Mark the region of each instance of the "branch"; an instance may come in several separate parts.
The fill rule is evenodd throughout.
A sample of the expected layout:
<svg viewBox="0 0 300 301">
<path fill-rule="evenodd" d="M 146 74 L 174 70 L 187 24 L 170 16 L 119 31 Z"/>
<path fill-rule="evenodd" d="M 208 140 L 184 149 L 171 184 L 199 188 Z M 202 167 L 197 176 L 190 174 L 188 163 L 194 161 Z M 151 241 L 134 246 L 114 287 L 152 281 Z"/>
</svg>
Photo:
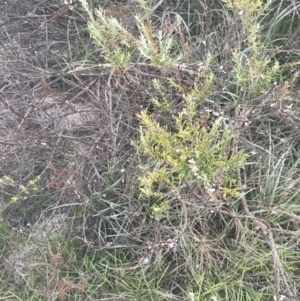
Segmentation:
<svg viewBox="0 0 300 301">
<path fill-rule="evenodd" d="M 292 296 L 294 295 L 288 284 L 286 279 L 285 276 L 284 268 L 280 260 L 276 247 L 275 241 L 273 235 L 272 230 L 268 224 L 266 224 L 260 220 L 256 219 L 252 213 L 250 211 L 246 200 L 244 194 L 242 194 L 241 198 L 241 202 L 245 213 L 249 216 L 253 217 L 253 221 L 256 226 L 262 230 L 263 234 L 267 236 L 273 259 L 275 271 L 275 280 L 276 300 L 281 300 L 281 296 L 280 281 L 281 277 L 284 280 L 288 294 Z M 242 187 L 241 184 L 240 182 L 240 187 Z"/>
</svg>

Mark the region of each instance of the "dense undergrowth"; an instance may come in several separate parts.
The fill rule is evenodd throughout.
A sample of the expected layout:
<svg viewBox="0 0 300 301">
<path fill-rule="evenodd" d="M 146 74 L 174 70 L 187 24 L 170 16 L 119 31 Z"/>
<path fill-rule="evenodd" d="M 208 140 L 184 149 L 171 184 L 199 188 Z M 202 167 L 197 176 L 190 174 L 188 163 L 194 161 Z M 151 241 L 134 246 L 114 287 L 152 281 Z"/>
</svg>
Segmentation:
<svg viewBox="0 0 300 301">
<path fill-rule="evenodd" d="M 2 214 L 0 238 L 1 253 L 0 300 L 186 300 L 195 301 L 300 300 L 299 189 L 299 76 L 299 1 L 270 0 L 134 1 L 81 0 L 72 7 L 53 1 L 37 3 L 28 1 L 23 7 L 27 14 L 15 23 L 21 32 L 19 38 L 13 37 L 18 28 L 12 25 L 12 17 L 0 33 L 2 44 L 0 51 L 2 84 L 1 89 L 1 210 Z M 23 38 L 33 28 L 34 34 Z"/>
</svg>

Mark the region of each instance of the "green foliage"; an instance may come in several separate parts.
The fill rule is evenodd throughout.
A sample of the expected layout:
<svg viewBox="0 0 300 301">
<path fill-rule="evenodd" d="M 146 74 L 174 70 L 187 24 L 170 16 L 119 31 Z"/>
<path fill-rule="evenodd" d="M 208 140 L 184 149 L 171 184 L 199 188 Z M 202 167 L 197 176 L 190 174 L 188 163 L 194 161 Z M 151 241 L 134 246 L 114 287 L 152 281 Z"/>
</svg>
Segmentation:
<svg viewBox="0 0 300 301">
<path fill-rule="evenodd" d="M 251 2 L 243 0 L 222 0 L 229 9 L 233 10 L 240 19 L 240 23 L 246 36 L 245 42 L 246 46 L 245 50 L 236 49 L 233 53 L 232 59 L 236 66 L 234 74 L 237 85 L 241 86 L 242 91 L 246 91 L 250 93 L 250 95 L 256 96 L 264 93 L 266 89 L 270 87 L 271 81 L 277 77 L 279 72 L 279 64 L 276 62 L 271 65 L 270 56 L 265 50 L 265 45 L 261 42 L 262 39 L 260 34 L 261 28 L 259 21 L 260 16 L 264 14 L 267 9 L 270 5 L 270 1 L 263 5 L 260 0 L 251 1 Z"/>
<path fill-rule="evenodd" d="M 80 0 L 83 7 L 89 15 L 90 21 L 88 24 L 88 29 L 96 45 L 100 47 L 102 52 L 103 56 L 107 62 L 111 63 L 114 67 L 126 68 L 131 59 L 131 53 L 136 42 L 135 38 L 130 34 L 116 18 L 105 15 L 105 14 L 101 8 L 95 10 L 96 19 L 93 14 L 93 13 L 90 9 L 86 0 Z"/>
<path fill-rule="evenodd" d="M 90 65 L 91 55 L 83 62 L 73 60 L 72 65 L 76 68 L 67 72 L 78 80 L 75 99 L 86 92 L 90 106 L 106 117 L 97 123 L 96 118 L 87 126 L 76 125 L 76 134 L 63 133 L 63 146 L 68 146 L 68 135 L 73 141 L 84 138 L 89 154 L 71 152 L 64 160 L 74 159 L 75 164 L 64 172 L 71 174 L 70 185 L 58 185 L 67 179 L 55 154 L 59 146 L 46 160 L 56 159 L 57 169 L 45 173 L 58 183 L 51 188 L 58 202 L 31 229 L 26 229 L 26 244 L 38 247 L 32 261 L 23 265 L 29 270 L 16 269 L 25 292 L 20 289 L 19 297 L 0 291 L 0 299 L 10 298 L 32 300 L 28 292 L 40 299 L 109 300 L 161 300 L 219 301 L 282 300 L 281 291 L 296 300 L 299 292 L 299 192 L 299 135 L 291 131 L 291 123 L 299 120 L 298 102 L 292 103 L 291 86 L 295 86 L 298 73 L 284 83 L 273 84 L 284 66 L 294 68 L 299 62 L 289 61 L 280 66 L 273 57 L 276 50 L 266 44 L 267 39 L 262 32 L 268 22 L 274 22 L 270 35 L 278 37 L 277 46 L 283 37 L 279 30 L 283 14 L 287 20 L 292 9 L 292 3 L 284 14 L 280 13 L 283 1 L 262 0 L 180 1 L 164 1 L 157 6 L 150 7 L 155 1 L 96 1 L 108 7 L 92 10 L 88 4 L 94 1 L 79 0 L 89 20 L 87 27 L 96 48 L 84 51 L 99 54 L 104 66 L 99 77 L 99 59 Z M 19 184 L 12 177 L 4 176 L 0 179 L 0 187 L 14 202 L 36 194 L 42 184 L 39 177 Z M 45 232 L 47 219 L 52 227 L 60 226 L 54 219 L 60 210 L 68 213 L 61 236 L 48 235 L 49 242 L 38 243 L 38 230 Z M 115 13 L 109 14 L 115 2 L 123 8 L 134 3 L 132 29 Z M 11 238 L 10 230 L 0 220 L 2 249 L 7 250 L 6 244 Z M 269 16 L 265 18 L 270 6 L 278 11 L 277 21 Z M 9 289 L 14 288 L 4 275 L 0 279 Z M 59 286 L 63 279 L 68 281 L 69 289 Z M 89 69 L 82 80 L 79 70 Z M 135 139 L 133 150 L 129 145 L 131 139 Z M 71 148 L 82 149 L 72 142 Z M 72 192 L 76 188 L 76 202 Z M 108 121 L 103 129 L 103 120 Z M 92 129 L 94 136 L 87 134 Z"/>
<path fill-rule="evenodd" d="M 27 185 L 21 184 L 21 182 L 18 186 L 13 179 L 12 177 L 6 175 L 1 178 L 0 179 L 0 185 L 13 187 L 17 189 L 17 193 L 12 196 L 11 199 L 13 201 L 17 201 L 21 198 L 25 197 L 31 193 L 29 192 L 35 192 L 39 190 L 40 188 L 40 176 L 38 176 L 33 179 L 28 181 Z"/>
<path fill-rule="evenodd" d="M 6 175 L 0 178 L 0 184 L 4 185 L 13 186 L 15 185 L 15 183 L 13 179 L 9 176 Z"/>
<path fill-rule="evenodd" d="M 225 196 L 234 197 L 238 197 L 238 184 L 236 171 L 241 168 L 246 157 L 243 151 L 235 153 L 231 152 L 231 143 L 233 138 L 234 132 L 227 123 L 225 119 L 220 117 L 214 121 L 210 128 L 206 125 L 200 125 L 197 116 L 198 106 L 210 92 L 213 81 L 213 75 L 209 68 L 210 57 L 208 57 L 208 61 L 204 69 L 196 78 L 193 87 L 184 97 L 185 103 L 185 107 L 182 112 L 172 116 L 174 124 L 167 126 L 162 126 L 144 109 L 138 116 L 143 128 L 140 138 L 139 147 L 141 154 L 149 156 L 150 161 L 146 167 L 146 173 L 140 179 L 140 189 L 143 197 L 150 198 L 154 198 L 159 200 L 170 199 L 179 197 L 182 189 L 196 180 L 206 189 L 210 189 L 216 186 Z M 170 85 L 180 90 L 180 87 L 172 81 L 170 81 Z M 156 89 L 161 88 L 157 81 L 153 81 Z"/>
<path fill-rule="evenodd" d="M 258 17 L 263 14 L 265 9 L 266 9 L 269 4 L 265 4 L 264 6 L 261 0 L 255 0 L 251 1 L 245 0 L 222 0 L 222 1 L 229 9 L 234 10 L 235 13 L 241 17 L 242 22 L 245 29 L 249 29 L 250 33 L 251 32 L 253 25 L 257 20 Z"/>
<path fill-rule="evenodd" d="M 160 112 L 166 112 L 170 111 L 170 106 L 168 102 L 167 98 L 162 82 L 158 79 L 154 78 L 152 82 L 153 86 L 153 87 L 155 90 L 159 95 L 159 97 L 153 97 L 151 101 L 156 110 Z"/>
<path fill-rule="evenodd" d="M 143 197 L 157 197 L 162 200 L 166 197 L 170 198 L 179 196 L 181 188 L 190 183 L 196 179 L 207 189 L 213 187 L 217 187 L 224 193 L 226 190 L 226 195 L 238 197 L 236 170 L 241 168 L 246 157 L 246 155 L 241 151 L 236 154 L 229 155 L 230 146 L 233 136 L 233 132 L 221 118 L 217 119 L 210 130 L 193 123 L 191 116 L 184 116 L 188 113 L 181 113 L 177 116 L 173 116 L 175 124 L 172 129 L 160 126 L 146 111 L 142 111 L 138 116 L 144 128 L 141 134 L 139 148 L 142 154 L 150 156 L 150 162 L 148 166 L 148 170 L 144 176 L 140 178 L 141 190 Z"/>
<path fill-rule="evenodd" d="M 175 45 L 174 37 L 165 34 L 162 30 L 155 32 L 149 20 L 144 20 L 138 15 L 135 16 L 136 25 L 139 30 L 139 38 L 137 38 L 127 30 L 124 27 L 116 18 L 105 15 L 102 9 L 96 9 L 95 11 L 96 19 L 94 16 L 86 0 L 80 0 L 82 6 L 88 14 L 90 19 L 88 26 L 89 31 L 97 46 L 99 46 L 107 63 L 111 63 L 113 67 L 125 69 L 129 66 L 128 65 L 133 59 L 135 51 L 139 50 L 139 56 L 143 57 L 148 64 L 161 68 L 165 70 L 171 67 L 182 58 L 182 54 Z"/>
<path fill-rule="evenodd" d="M 174 37 L 165 36 L 161 29 L 156 33 L 154 33 L 152 28 L 144 22 L 138 17 L 136 17 L 137 24 L 139 28 L 141 33 L 139 42 L 138 47 L 141 55 L 153 65 L 164 68 L 168 68 L 172 66 L 182 58 L 182 53 L 173 54 L 174 48 Z"/>
<path fill-rule="evenodd" d="M 152 217 L 157 220 L 158 220 L 164 216 L 164 214 L 165 214 L 169 211 L 170 207 L 169 203 L 168 201 L 164 201 L 159 204 L 154 204 L 151 208 Z"/>
<path fill-rule="evenodd" d="M 173 87 L 183 94 L 185 106 L 182 112 L 172 116 L 173 122 L 168 126 L 162 126 L 145 110 L 137 115 L 143 127 L 141 134 L 138 148 L 143 155 L 149 156 L 149 163 L 143 167 L 145 173 L 140 179 L 140 189 L 142 197 L 155 199 L 161 206 L 155 204 L 155 208 L 152 207 L 152 216 L 157 211 L 159 216 L 167 211 L 166 203 L 161 201 L 180 197 L 184 188 L 196 181 L 208 191 L 217 188 L 225 198 L 238 197 L 239 193 L 237 170 L 242 168 L 244 161 L 247 157 L 243 151 L 232 152 L 231 147 L 234 134 L 233 128 L 229 126 L 224 118 L 217 118 L 211 126 L 199 122 L 202 116 L 197 116 L 200 104 L 211 93 L 214 80 L 214 75 L 210 68 L 212 56 L 208 53 L 205 63 L 198 72 L 191 87 L 187 93 L 182 92 L 182 87 L 171 78 L 169 80 L 169 87 Z M 160 103 L 156 97 L 152 101 L 159 111 L 166 112 L 170 108 L 164 94 L 161 82 L 156 79 L 152 81 L 155 89 L 163 97 Z"/>
</svg>

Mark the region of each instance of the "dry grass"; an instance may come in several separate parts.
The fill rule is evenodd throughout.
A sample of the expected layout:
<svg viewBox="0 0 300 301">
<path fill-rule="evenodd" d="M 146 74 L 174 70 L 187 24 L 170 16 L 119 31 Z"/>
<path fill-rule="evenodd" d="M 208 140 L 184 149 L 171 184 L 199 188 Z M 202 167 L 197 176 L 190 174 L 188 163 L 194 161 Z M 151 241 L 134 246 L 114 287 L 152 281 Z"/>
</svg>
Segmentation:
<svg viewBox="0 0 300 301">
<path fill-rule="evenodd" d="M 247 87 L 240 91 L 233 75 L 232 49 L 245 54 L 245 32 L 238 27 L 238 16 L 216 1 L 167 1 L 146 12 L 136 2 L 90 1 L 92 6 L 104 5 L 105 14 L 116 17 L 136 38 L 139 34 L 132 14 L 141 12 L 155 28 L 177 38 L 178 46 L 184 57 L 182 62 L 166 72 L 146 62 L 134 51 L 135 60 L 126 70 L 112 69 L 85 29 L 88 16 L 79 5 L 73 9 L 57 1 L 9 1 L 0 3 L 0 151 L 1 178 L 9 174 L 15 185 L 0 183 L 2 220 L 0 225 L 1 275 L 0 299 L 7 300 L 165 300 L 269 300 L 273 298 L 291 300 L 299 299 L 299 212 L 298 208 L 299 142 L 298 128 L 300 117 L 298 102 L 298 44 L 289 42 L 297 31 L 298 22 L 295 15 L 300 4 L 296 1 L 275 1 L 269 12 L 261 18 L 267 54 L 282 65 L 277 84 L 272 83 L 265 92 L 253 98 Z M 216 78 L 211 94 L 198 107 L 198 124 L 208 128 L 219 115 L 227 118 L 236 132 L 231 151 L 242 147 L 250 156 L 239 176 L 244 191 L 240 198 L 225 200 L 217 193 L 207 194 L 196 181 L 183 189 L 184 198 L 172 200 L 167 214 L 161 219 L 152 219 L 151 214 L 152 200 L 140 199 L 138 178 L 149 159 L 139 154 L 132 141 L 138 142 L 140 123 L 135 115 L 145 108 L 163 125 L 172 126 L 172 116 L 184 109 L 184 94 L 189 93 L 208 52 L 212 53 L 211 69 Z M 153 84 L 153 78 L 162 80 L 164 97 L 168 100 L 169 111 L 157 110 L 151 99 L 160 96 Z M 285 40 L 290 43 L 289 54 L 279 48 Z M 40 180 L 37 190 L 29 183 L 38 176 Z M 175 83 L 171 89 L 168 83 L 170 77 Z M 10 200 L 16 195 L 20 198 L 17 203 Z M 181 16 L 180 23 L 175 16 L 175 11 Z"/>
</svg>

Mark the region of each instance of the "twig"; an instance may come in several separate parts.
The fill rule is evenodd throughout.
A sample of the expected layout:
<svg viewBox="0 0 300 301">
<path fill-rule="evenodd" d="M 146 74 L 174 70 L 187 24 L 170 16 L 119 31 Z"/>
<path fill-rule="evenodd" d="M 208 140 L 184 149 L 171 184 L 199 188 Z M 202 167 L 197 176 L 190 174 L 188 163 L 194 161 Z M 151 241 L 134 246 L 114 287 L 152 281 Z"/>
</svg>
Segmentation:
<svg viewBox="0 0 300 301">
<path fill-rule="evenodd" d="M 18 142 L 14 142 L 10 141 L 0 140 L 0 144 L 13 145 L 20 145 L 20 146 L 22 145 Z"/>
<path fill-rule="evenodd" d="M 31 112 L 33 107 L 33 106 L 31 103 L 30 106 L 28 109 L 26 113 L 17 127 L 17 131 L 18 129 L 19 131 L 22 126 L 24 122 L 27 118 Z"/>
<path fill-rule="evenodd" d="M 276 247 L 275 241 L 273 235 L 272 230 L 268 224 L 267 225 L 263 222 L 260 220 L 256 219 L 252 213 L 250 211 L 246 200 L 244 195 L 242 195 L 241 198 L 241 202 L 245 213 L 249 216 L 250 216 L 254 217 L 253 221 L 256 226 L 262 230 L 263 234 L 267 236 L 273 259 L 275 271 L 275 280 L 276 300 L 280 300 L 281 293 L 279 292 L 281 291 L 280 286 L 280 282 L 281 276 L 284 281 L 286 285 L 286 289 L 287 289 L 290 296 L 294 295 L 288 284 L 286 279 L 285 278 L 284 268 L 280 260 Z"/>
<path fill-rule="evenodd" d="M 29 16 L 30 16 L 30 17 L 34 15 L 37 9 L 45 4 L 48 0 L 43 0 L 45 1 L 42 1 L 34 7 L 34 9 L 27 13 L 26 17 Z"/>
<path fill-rule="evenodd" d="M 41 24 L 39 28 L 40 29 L 42 30 L 45 29 L 46 25 L 51 22 L 55 20 L 60 16 L 65 14 L 70 8 L 70 6 L 68 5 L 64 5 L 63 7 L 53 14 L 52 15 L 49 19 L 47 19 L 43 22 Z"/>
<path fill-rule="evenodd" d="M 291 212 L 286 211 L 281 209 L 273 208 L 262 207 L 256 206 L 249 206 L 250 208 L 254 208 L 267 210 L 274 214 L 277 213 L 285 215 L 293 219 L 294 221 L 295 222 L 300 223 L 300 216 L 297 215 Z"/>
<path fill-rule="evenodd" d="M 263 234 L 267 237 L 268 243 L 272 254 L 275 272 L 275 292 L 276 300 L 281 300 L 281 287 L 280 280 L 282 279 L 284 282 L 289 295 L 293 296 L 294 294 L 290 288 L 287 281 L 284 268 L 280 260 L 276 247 L 275 241 L 273 235 L 272 229 L 269 224 L 265 221 L 258 219 L 253 215 L 249 209 L 246 198 L 245 199 L 245 194 L 241 193 L 240 199 L 243 209 L 247 216 L 252 217 L 253 221 L 257 228 L 261 229 Z M 238 149 L 238 143 L 240 131 L 240 127 L 235 127 L 236 134 L 233 140 L 233 147 L 232 151 L 237 153 Z M 241 171 L 238 169 L 239 187 L 243 187 L 242 182 Z"/>
<path fill-rule="evenodd" d="M 175 63 L 169 68 L 174 70 L 174 69 L 186 72 L 192 75 L 200 74 L 199 73 L 202 68 L 201 62 L 197 63 L 199 64 L 192 64 L 198 68 L 195 70 L 191 69 L 192 66 L 184 63 Z M 116 68 L 110 63 L 102 63 L 104 64 L 91 65 L 84 67 L 86 66 L 80 66 L 66 72 L 66 74 L 71 74 L 78 71 L 82 71 L 91 69 L 99 67 L 99 68 L 103 69 L 107 68 L 112 69 Z M 150 67 L 154 68 L 161 69 L 161 66 L 149 63 L 133 63 L 128 63 L 128 67 L 137 67 L 135 66 L 142 67 Z"/>
<path fill-rule="evenodd" d="M 159 0 L 161 1 L 157 1 L 159 2 L 153 7 L 152 8 L 149 12 L 144 15 L 143 18 L 146 19 L 150 17 L 155 11 L 164 1 L 165 0 Z"/>
</svg>

